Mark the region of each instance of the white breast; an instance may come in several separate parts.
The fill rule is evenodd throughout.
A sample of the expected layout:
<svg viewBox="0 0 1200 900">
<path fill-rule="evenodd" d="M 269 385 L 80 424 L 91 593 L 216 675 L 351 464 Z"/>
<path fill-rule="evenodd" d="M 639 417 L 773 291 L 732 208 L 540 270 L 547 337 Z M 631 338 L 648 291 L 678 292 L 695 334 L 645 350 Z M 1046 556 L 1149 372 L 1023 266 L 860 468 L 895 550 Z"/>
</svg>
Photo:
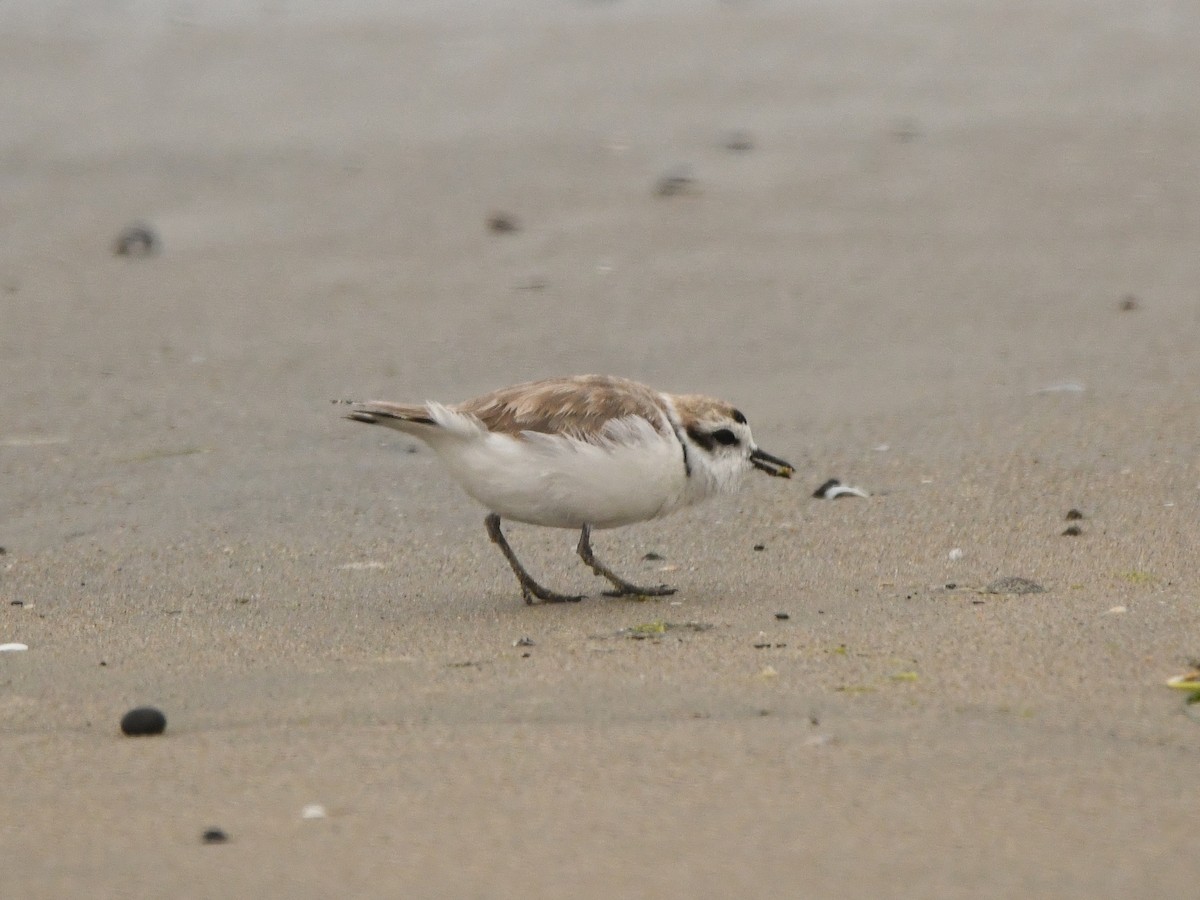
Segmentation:
<svg viewBox="0 0 1200 900">
<path fill-rule="evenodd" d="M 616 527 L 662 516 L 689 502 L 682 448 L 673 434 L 663 435 L 641 418 L 628 418 L 610 422 L 600 439 L 586 442 L 559 435 L 527 433 L 518 438 L 502 434 L 478 433 L 474 439 L 449 439 L 432 444 L 457 482 L 477 501 L 505 519 L 550 527 L 579 528 L 586 524 L 598 529 Z"/>
</svg>

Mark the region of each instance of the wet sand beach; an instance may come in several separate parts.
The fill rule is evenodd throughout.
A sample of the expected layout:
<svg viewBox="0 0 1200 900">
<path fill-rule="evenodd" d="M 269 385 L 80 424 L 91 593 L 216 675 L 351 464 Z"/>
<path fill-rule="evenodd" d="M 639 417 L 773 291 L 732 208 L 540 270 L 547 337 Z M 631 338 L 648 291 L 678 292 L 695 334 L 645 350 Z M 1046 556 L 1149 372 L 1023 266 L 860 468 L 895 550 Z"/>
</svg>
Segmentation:
<svg viewBox="0 0 1200 900">
<path fill-rule="evenodd" d="M 1200 884 L 1200 715 L 1164 683 L 1200 656 L 1200 22 L 1200 12 L 1166 2 L 1106 10 L 1087 3 L 616 3 L 538 3 L 519 15 L 499 4 L 356 4 L 333 13 L 303 4 L 10 4 L 0 17 L 0 640 L 29 647 L 0 653 L 0 895 L 7 897 L 1186 897 Z M 585 372 L 621 374 L 669 391 L 713 393 L 745 411 L 760 445 L 798 467 L 793 481 L 751 477 L 740 495 L 593 538 L 601 558 L 634 581 L 670 581 L 679 593 L 646 601 L 602 598 L 568 531 L 512 526 L 512 545 L 543 584 L 593 595 L 580 604 L 526 606 L 476 507 L 415 440 L 344 421 L 335 398 L 455 401 L 526 379 Z M 143 704 L 167 714 L 161 737 L 123 737 L 120 716 Z M 153 253 L 114 253 L 122 229 L 141 222 L 154 233 Z M 813 499 L 828 477 L 865 489 L 868 498 Z M 1042 592 L 989 592 L 1004 578 L 1028 579 Z"/>
</svg>

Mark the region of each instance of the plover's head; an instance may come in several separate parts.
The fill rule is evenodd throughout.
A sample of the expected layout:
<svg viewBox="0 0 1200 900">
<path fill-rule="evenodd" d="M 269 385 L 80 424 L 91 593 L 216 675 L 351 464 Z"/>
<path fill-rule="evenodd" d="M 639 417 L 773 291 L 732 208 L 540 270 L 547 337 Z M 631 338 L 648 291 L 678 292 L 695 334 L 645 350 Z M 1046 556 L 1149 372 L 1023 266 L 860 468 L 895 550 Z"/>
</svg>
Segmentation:
<svg viewBox="0 0 1200 900">
<path fill-rule="evenodd" d="M 727 492 L 736 490 L 745 474 L 753 468 L 774 476 L 789 478 L 795 470 L 789 463 L 762 450 L 756 445 L 745 416 L 733 406 L 723 401 L 699 395 L 673 395 L 671 399 L 678 416 L 692 477 L 703 479 L 705 493 Z"/>
</svg>

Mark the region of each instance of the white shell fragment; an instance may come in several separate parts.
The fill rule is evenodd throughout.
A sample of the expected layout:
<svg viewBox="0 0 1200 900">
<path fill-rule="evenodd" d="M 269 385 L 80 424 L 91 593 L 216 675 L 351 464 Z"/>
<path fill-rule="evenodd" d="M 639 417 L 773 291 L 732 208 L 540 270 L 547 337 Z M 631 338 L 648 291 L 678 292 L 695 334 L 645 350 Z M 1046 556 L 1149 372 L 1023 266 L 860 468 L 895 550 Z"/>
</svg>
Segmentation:
<svg viewBox="0 0 1200 900">
<path fill-rule="evenodd" d="M 302 810 L 301 815 L 303 819 L 321 819 L 327 817 L 327 812 L 324 806 L 320 804 L 308 804 Z"/>
<path fill-rule="evenodd" d="M 0 644 L 0 652 L 15 652 L 26 651 L 30 648 L 26 644 L 14 642 Z"/>
<path fill-rule="evenodd" d="M 861 488 L 844 485 L 838 480 L 831 478 L 814 491 L 812 496 L 817 499 L 836 499 L 840 497 L 851 496 L 865 498 L 871 496 Z"/>
</svg>

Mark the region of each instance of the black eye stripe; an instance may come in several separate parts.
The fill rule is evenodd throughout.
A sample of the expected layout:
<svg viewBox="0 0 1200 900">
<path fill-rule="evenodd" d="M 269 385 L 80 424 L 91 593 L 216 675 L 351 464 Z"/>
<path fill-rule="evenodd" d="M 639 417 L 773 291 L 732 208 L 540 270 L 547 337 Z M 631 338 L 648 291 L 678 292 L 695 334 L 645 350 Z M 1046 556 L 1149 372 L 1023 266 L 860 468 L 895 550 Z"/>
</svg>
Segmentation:
<svg viewBox="0 0 1200 900">
<path fill-rule="evenodd" d="M 714 450 L 716 445 L 731 446 L 740 443 L 740 438 L 731 430 L 727 428 L 718 429 L 712 432 L 705 431 L 698 427 L 692 426 L 687 429 L 687 436 L 698 446 L 710 454 Z"/>
</svg>

